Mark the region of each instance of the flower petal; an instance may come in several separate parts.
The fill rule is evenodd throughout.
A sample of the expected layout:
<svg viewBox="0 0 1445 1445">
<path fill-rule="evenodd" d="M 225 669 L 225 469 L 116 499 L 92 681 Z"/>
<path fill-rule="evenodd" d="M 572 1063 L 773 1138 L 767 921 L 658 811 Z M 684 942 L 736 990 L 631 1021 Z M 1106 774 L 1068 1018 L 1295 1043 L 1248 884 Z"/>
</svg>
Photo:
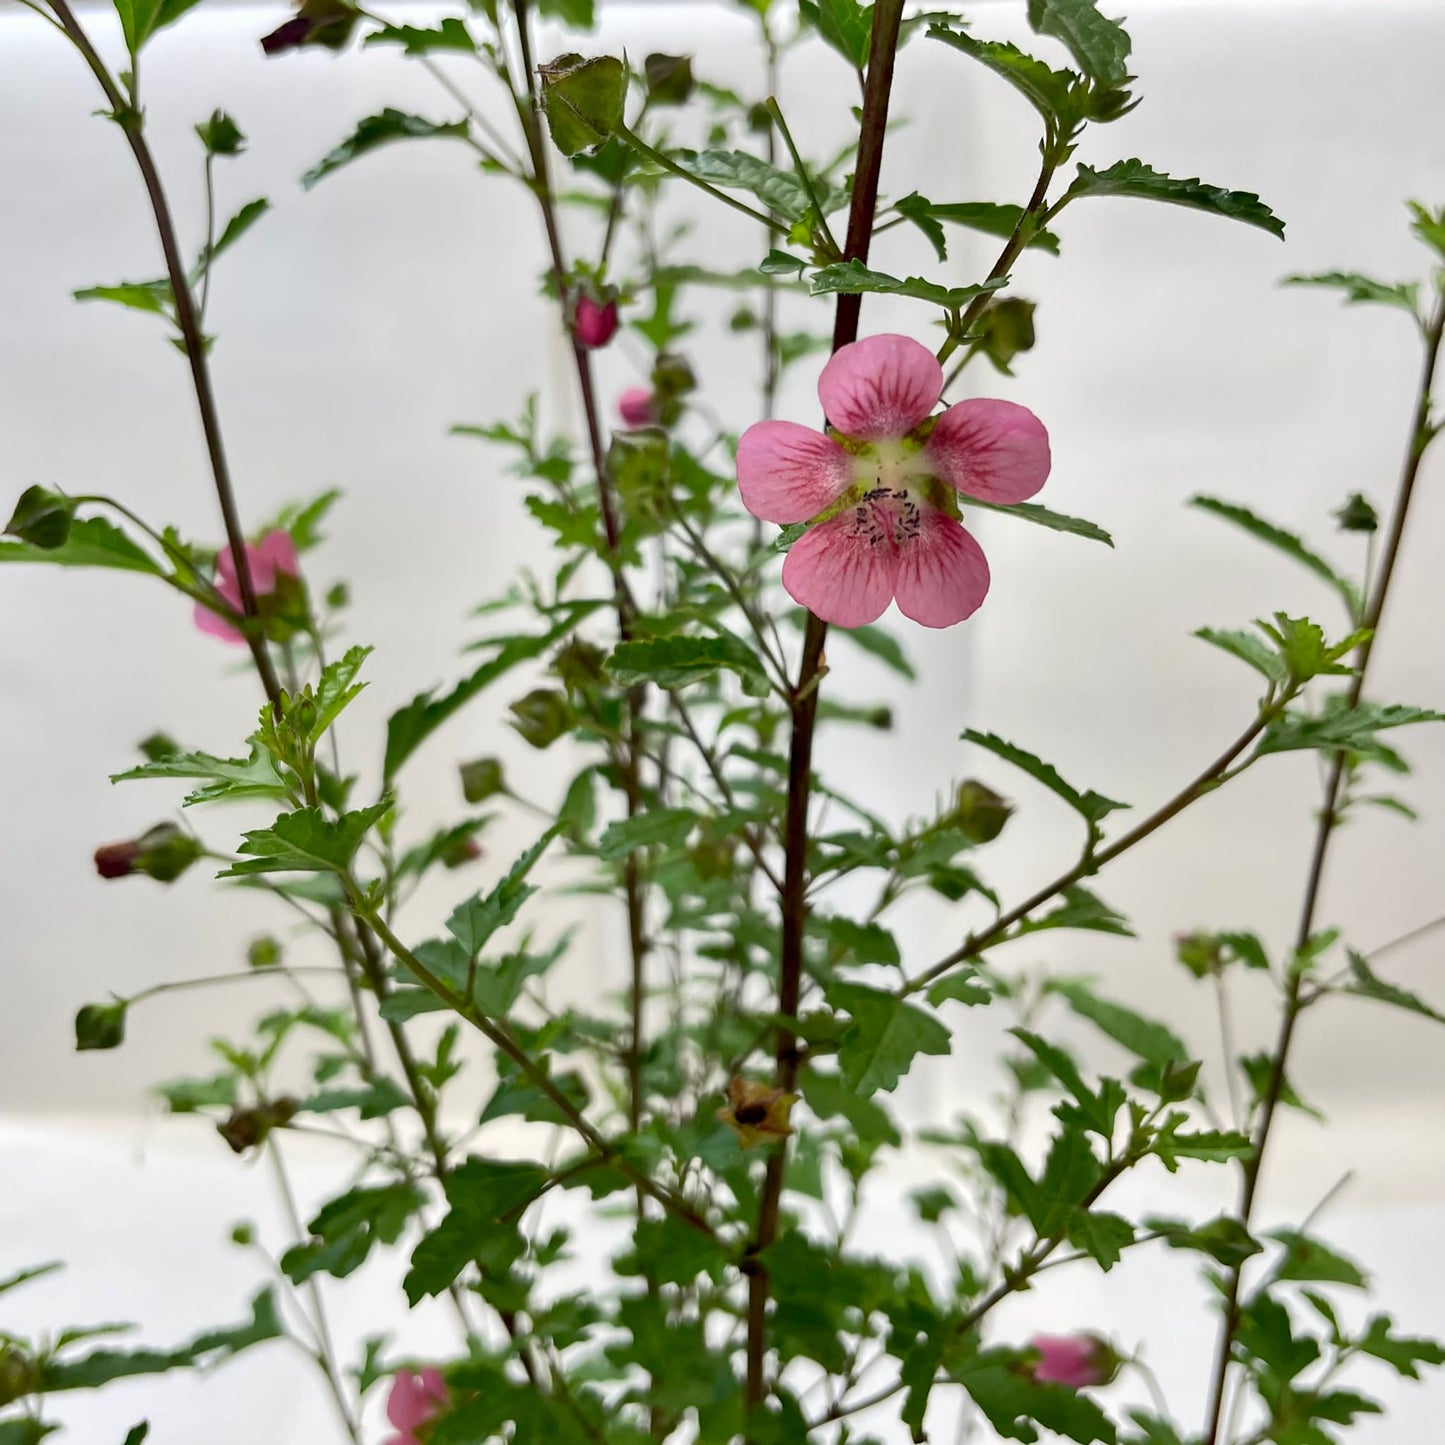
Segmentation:
<svg viewBox="0 0 1445 1445">
<path fill-rule="evenodd" d="M 860 530 L 851 511 L 809 530 L 790 548 L 782 568 L 782 582 L 792 598 L 825 621 L 846 628 L 872 623 L 886 610 L 892 598 L 899 556 L 886 532 Z"/>
<path fill-rule="evenodd" d="M 948 408 L 938 420 L 926 444 L 926 453 L 936 476 L 960 492 L 976 496 L 985 501 L 1006 504 L 1022 501 L 1034 495 L 1048 478 L 1051 462 L 1047 431 L 1037 417 L 1026 408 L 1004 400 L 979 398 L 962 401 Z"/>
<path fill-rule="evenodd" d="M 740 438 L 737 457 L 738 482 L 743 503 L 753 515 L 768 522 L 787 524 L 810 520 L 835 501 L 852 482 L 852 460 L 840 446 L 822 433 L 790 421 L 762 421 L 749 427 Z"/>
<path fill-rule="evenodd" d="M 989 589 L 990 575 L 986 559 L 976 540 L 954 519 L 932 509 L 923 510 L 918 531 L 901 542 L 896 594 L 900 611 L 922 625 L 937 628 L 951 626 L 967 618 L 981 605 Z"/>
<path fill-rule="evenodd" d="M 297 577 L 300 573 L 299 557 L 295 542 L 288 531 L 276 529 L 267 533 L 258 545 L 247 554 L 252 560 L 253 571 L 269 567 L 272 573 L 269 585 L 263 586 L 257 581 L 258 591 L 267 592 L 274 590 L 276 573 Z"/>
<path fill-rule="evenodd" d="M 910 337 L 884 333 L 843 346 L 832 356 L 820 375 L 817 392 L 831 426 L 847 436 L 868 439 L 902 436 L 923 421 L 932 411 L 942 391 L 943 371 L 932 351 Z"/>
<path fill-rule="evenodd" d="M 193 614 L 195 626 L 204 633 L 232 643 L 239 643 L 245 641 L 242 633 L 234 627 L 221 615 L 197 602 Z"/>
<path fill-rule="evenodd" d="M 387 1420 L 405 1434 L 412 1432 L 432 1415 L 432 1404 L 424 1379 L 410 1369 L 400 1369 L 394 1376 L 386 1407 Z"/>
</svg>

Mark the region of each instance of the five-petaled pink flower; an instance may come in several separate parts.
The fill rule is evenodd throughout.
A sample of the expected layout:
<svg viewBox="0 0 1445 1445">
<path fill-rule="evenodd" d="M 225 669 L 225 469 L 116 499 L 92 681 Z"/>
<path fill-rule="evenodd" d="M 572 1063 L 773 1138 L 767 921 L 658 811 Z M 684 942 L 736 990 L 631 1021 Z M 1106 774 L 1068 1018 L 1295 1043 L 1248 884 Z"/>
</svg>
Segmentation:
<svg viewBox="0 0 1445 1445">
<path fill-rule="evenodd" d="M 259 602 L 276 592 L 281 577 L 300 577 L 297 549 L 291 536 L 281 529 L 267 532 L 258 545 L 246 544 L 245 552 L 255 594 Z M 213 584 L 220 597 L 238 614 L 244 609 L 233 555 L 229 546 L 218 554 Z M 196 626 L 204 632 L 230 642 L 244 642 L 243 634 L 220 614 L 197 602 L 194 614 Z"/>
<path fill-rule="evenodd" d="M 943 368 L 931 351 L 907 336 L 882 334 L 844 346 L 825 364 L 817 390 L 829 426 L 826 434 L 795 423 L 769 420 L 753 424 L 739 440 L 737 468 L 742 500 L 752 515 L 777 524 L 814 523 L 788 551 L 781 577 L 790 596 L 825 621 L 849 628 L 875 621 L 895 598 L 903 614 L 928 627 L 947 627 L 969 617 L 983 601 L 989 586 L 989 569 L 979 545 L 958 521 L 958 493 L 1001 505 L 1019 502 L 1037 493 L 1050 473 L 1049 439 L 1041 422 L 1023 406 L 996 399 L 965 399 L 933 417 L 943 386 Z"/>
<path fill-rule="evenodd" d="M 1076 1389 L 1107 1384 L 1118 1370 L 1118 1357 L 1107 1342 L 1088 1332 L 1064 1336 L 1039 1335 L 1030 1340 L 1030 1347 L 1039 1357 L 1032 1367 L 1032 1378 L 1039 1383 L 1054 1383 Z"/>
<path fill-rule="evenodd" d="M 429 1366 L 418 1372 L 407 1369 L 399 1370 L 394 1377 L 386 1408 L 388 1421 L 400 1432 L 387 1438 L 383 1445 L 419 1445 L 415 1431 L 434 1417 L 439 1407 L 447 1403 L 448 1394 L 441 1372 Z"/>
<path fill-rule="evenodd" d="M 633 387 L 622 392 L 617 401 L 618 413 L 624 424 L 631 428 L 642 428 L 650 425 L 657 417 L 656 397 L 650 389 L 643 387 Z"/>
</svg>

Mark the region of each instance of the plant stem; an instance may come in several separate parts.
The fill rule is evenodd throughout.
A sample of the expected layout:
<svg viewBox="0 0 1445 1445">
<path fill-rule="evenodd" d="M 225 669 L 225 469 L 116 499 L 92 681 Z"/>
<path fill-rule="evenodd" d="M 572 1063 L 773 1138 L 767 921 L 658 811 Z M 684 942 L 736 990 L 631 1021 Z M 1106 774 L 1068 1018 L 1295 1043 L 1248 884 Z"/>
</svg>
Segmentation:
<svg viewBox="0 0 1445 1445">
<path fill-rule="evenodd" d="M 154 217 L 175 304 L 176 319 L 189 365 L 213 480 L 229 548 L 233 559 L 245 622 L 241 629 L 267 697 L 274 707 L 279 706 L 280 686 L 264 637 L 255 623 L 257 599 L 225 452 L 204 341 L 167 197 L 143 130 L 142 112 L 126 100 L 65 0 L 49 0 L 57 19 L 95 76 L 110 105 L 113 119 L 121 127 L 141 174 Z"/>
<path fill-rule="evenodd" d="M 1442 295 L 1423 334 L 1424 352 L 1411 434 L 1399 482 L 1389 531 L 1372 591 L 1361 624 L 1368 632 L 1359 649 L 1357 668 L 1347 694 L 1347 708 L 1357 707 L 1363 695 L 1367 672 L 1401 546 L 1422 460 L 1436 433 L 1432 430 L 1431 395 L 1445 334 L 1445 299 Z M 1243 1162 L 1239 1217 L 1247 1228 L 1254 1208 L 1265 1152 L 1286 1080 L 1286 1066 L 1302 1004 L 1304 970 L 1291 964 L 1279 1032 L 1272 1054 L 1251 1150 Z M 1341 817 L 1341 793 L 1348 753 L 1341 749 L 1333 755 L 1324 789 L 1294 947 L 1296 958 L 1313 935 L 1331 841 Z M 1242 1267 L 1232 1269 L 1225 1290 L 1224 1318 L 1214 1359 L 1204 1445 L 1218 1445 L 1235 1335 L 1241 1321 L 1240 1298 Z"/>
<path fill-rule="evenodd" d="M 792 726 L 789 759 L 789 781 L 784 833 L 785 863 L 782 900 L 779 999 L 775 1086 L 787 1093 L 794 1088 L 799 1066 L 798 1040 L 790 1022 L 797 1019 L 802 979 L 807 886 L 808 818 L 814 737 L 827 624 L 809 613 L 797 683 L 791 694 Z M 867 261 L 876 207 L 903 0 L 879 0 L 874 9 L 854 183 L 843 260 Z M 757 1225 L 748 1250 L 747 1364 L 746 1403 L 749 1420 L 767 1398 L 767 1317 L 771 1278 L 760 1257 L 776 1239 L 788 1157 L 786 1141 L 781 1141 L 768 1159 Z M 837 300 L 832 351 L 857 340 L 862 297 L 844 293 Z"/>
</svg>

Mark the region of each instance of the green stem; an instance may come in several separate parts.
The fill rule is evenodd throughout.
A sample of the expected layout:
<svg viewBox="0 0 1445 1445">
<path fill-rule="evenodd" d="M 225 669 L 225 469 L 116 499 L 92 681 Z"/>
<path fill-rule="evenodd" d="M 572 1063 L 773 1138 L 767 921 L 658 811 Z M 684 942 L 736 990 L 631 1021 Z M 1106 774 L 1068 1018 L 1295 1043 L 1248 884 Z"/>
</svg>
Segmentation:
<svg viewBox="0 0 1445 1445">
<path fill-rule="evenodd" d="M 842 253 L 828 225 L 824 210 L 811 177 L 785 120 L 777 99 L 770 94 L 765 104 L 787 146 L 794 165 L 795 173 L 807 194 L 826 245 L 829 259 L 841 259 Z"/>
<path fill-rule="evenodd" d="M 1424 350 L 1411 434 L 1399 482 L 1389 530 L 1372 593 L 1361 623 L 1366 633 L 1346 701 L 1347 708 L 1357 707 L 1363 695 L 1369 665 L 1397 562 L 1423 457 L 1436 434 L 1432 426 L 1432 390 L 1445 335 L 1445 299 L 1442 295 L 1424 334 Z M 1304 970 L 1291 965 L 1279 1031 L 1271 1057 L 1252 1146 L 1244 1161 L 1238 1217 L 1248 1227 L 1255 1202 L 1267 1145 L 1285 1084 L 1287 1061 L 1303 1004 Z M 1334 754 L 1326 780 L 1292 956 L 1298 957 L 1313 936 L 1330 846 L 1340 818 L 1347 755 L 1342 749 Z M 1204 1445 L 1218 1445 L 1234 1340 L 1242 1318 L 1240 1299 L 1242 1267 L 1232 1269 L 1225 1287 L 1224 1316 L 1213 1365 Z"/>
</svg>

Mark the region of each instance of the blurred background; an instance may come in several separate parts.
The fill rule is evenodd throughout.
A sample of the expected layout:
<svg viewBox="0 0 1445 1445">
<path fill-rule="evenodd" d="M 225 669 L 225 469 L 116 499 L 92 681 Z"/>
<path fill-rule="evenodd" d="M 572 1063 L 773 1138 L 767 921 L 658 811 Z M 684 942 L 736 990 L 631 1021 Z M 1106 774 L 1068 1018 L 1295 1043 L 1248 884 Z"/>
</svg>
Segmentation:
<svg viewBox="0 0 1445 1445">
<path fill-rule="evenodd" d="M 1027 403 L 1049 425 L 1056 463 L 1042 501 L 1110 529 L 1115 551 L 992 516 L 975 518 L 994 572 L 992 596 L 974 622 L 937 635 L 890 617 L 920 670 L 889 735 L 825 734 L 820 759 L 893 820 L 927 812 L 961 774 L 989 780 L 1021 808 L 986 865 L 1005 900 L 1021 897 L 1072 861 L 1077 843 L 1050 796 L 957 739 L 964 726 L 1001 733 L 1053 761 L 1068 778 L 1149 812 L 1221 750 L 1253 715 L 1252 673 L 1188 635 L 1285 610 L 1346 630 L 1326 586 L 1185 503 L 1203 491 L 1255 507 L 1356 572 L 1361 546 L 1328 516 L 1354 490 L 1388 506 L 1408 432 L 1419 350 L 1404 316 L 1276 285 L 1285 273 L 1341 269 L 1415 280 L 1427 259 L 1408 234 L 1404 199 L 1445 200 L 1445 8 L 1431 0 L 1135 0 L 1129 15 L 1142 106 L 1088 138 L 1078 159 L 1101 166 L 1123 157 L 1261 196 L 1287 222 L 1287 240 L 1172 207 L 1097 200 L 1064 213 L 1060 258 L 1029 254 L 1015 270 L 1018 293 L 1038 302 L 1039 345 L 1008 380 L 971 370 L 972 387 Z M 282 6 L 206 2 L 147 50 L 148 127 L 189 245 L 204 214 L 195 124 L 218 106 L 237 118 L 250 146 L 219 172 L 223 212 L 264 194 L 274 209 L 218 268 L 208 315 L 223 419 L 247 528 L 333 485 L 345 492 L 306 568 L 313 588 L 352 582 L 347 639 L 375 644 L 368 689 L 342 724 L 348 754 L 378 767 L 385 717 L 418 691 L 460 674 L 473 608 L 542 548 L 504 455 L 447 428 L 515 417 L 532 390 L 556 427 L 575 420 L 563 341 L 537 284 L 543 244 L 530 200 L 443 142 L 390 147 L 303 194 L 297 177 L 383 104 L 449 118 L 434 82 L 391 50 L 264 59 L 256 40 L 286 17 Z M 195 631 L 181 598 L 139 578 L 13 567 L 0 581 L 0 1274 L 63 1253 L 71 1272 L 2 1302 L 0 1319 L 123 1315 L 164 1340 L 241 1312 L 256 1266 L 225 1243 L 241 1214 L 278 1228 L 265 1177 L 236 1165 L 208 1130 L 158 1118 L 149 1085 L 206 1066 L 205 1043 L 263 1010 L 262 985 L 179 992 L 136 1012 L 124 1050 L 76 1056 L 70 1023 L 78 1005 L 166 980 L 234 971 L 251 936 L 286 929 L 267 900 L 215 889 L 199 868 L 171 888 L 99 881 L 92 850 L 167 817 L 180 795 L 162 783 L 109 785 L 156 728 L 222 756 L 237 753 L 261 698 L 240 657 Z M 142 189 L 79 58 L 34 16 L 7 2 L 0 25 L 0 509 L 31 482 L 110 495 L 200 541 L 220 536 L 183 362 L 149 317 L 69 300 L 72 289 L 155 274 L 159 256 Z M 1272 1145 L 1264 1215 L 1296 1220 L 1353 1169 L 1321 1230 L 1376 1268 L 1381 1296 L 1408 1328 L 1439 1329 L 1445 1266 L 1445 1056 L 1437 1025 L 1359 1001 L 1307 1014 L 1291 1078 L 1331 1125 L 1290 1113 Z M 1171 1021 L 1211 1062 L 1221 1057 L 1212 998 L 1173 961 L 1172 933 L 1194 927 L 1252 929 L 1281 952 L 1294 929 L 1320 785 L 1313 758 L 1278 758 L 1194 809 L 1096 881 L 1140 938 L 1050 933 L 1014 946 L 1006 963 L 1095 974 L 1102 992 Z M 1022 202 L 1034 178 L 1034 114 L 995 77 L 919 40 L 900 57 L 899 124 L 885 156 L 887 193 Z M 1421 822 L 1365 810 L 1335 840 L 1321 920 L 1367 952 L 1445 913 L 1445 732 L 1401 734 Z M 211 1381 L 124 1386 L 73 1408 L 80 1440 L 117 1438 L 148 1409 L 155 1442 L 330 1439 L 324 1406 L 299 1368 L 261 1351 Z M 1443 706 L 1445 463 L 1428 462 L 1371 678 L 1380 700 Z M 763 85 L 755 25 L 720 4 L 608 2 L 590 51 L 694 53 L 699 75 L 752 92 Z M 495 752 L 523 792 L 549 798 L 561 773 L 495 716 L 520 687 L 464 712 L 407 770 L 408 838 L 460 813 L 457 760 Z M 828 155 L 847 137 L 857 84 L 838 55 L 811 41 L 786 56 L 780 95 L 805 154 Z M 734 299 L 697 300 L 691 349 L 707 406 L 735 430 L 755 417 L 759 368 L 752 343 L 724 327 Z M 1020 1301 L 1020 1328 L 1085 1324 L 1150 1333 L 1139 1313 L 1190 1271 L 1052 1282 L 1053 1315 Z M 952 1058 L 899 1094 L 912 1116 L 942 1121 L 995 1091 L 996 1020 L 964 1017 Z M 590 998 L 622 986 L 621 926 L 610 910 L 559 898 L 546 906 L 583 923 L 583 939 L 555 995 Z M 459 896 L 490 883 L 530 835 L 525 817 L 489 833 L 485 860 L 424 888 L 403 918 L 412 937 L 428 936 Z M 1203 1395 L 1208 1319 L 1174 1304 L 1154 1362 L 1182 1413 Z M 681 251 L 735 265 L 762 251 L 749 222 L 674 193 L 668 206 L 700 223 Z M 1393 1417 L 1352 1437 L 1371 1445 L 1432 1439 L 1445 1393 L 1435 1384 L 1401 1394 Z M 1391 953 L 1390 977 L 1445 1004 L 1445 929 Z M 959 942 L 970 922 L 939 903 L 898 930 L 918 967 Z M 398 1298 L 385 1278 L 343 1290 L 343 1332 L 358 1337 L 392 1324 Z M 1252 979 L 1235 1000 L 1239 1049 L 1266 1048 L 1276 1021 L 1270 990 Z M 835 646 L 832 695 L 862 702 L 888 696 L 891 676 Z M 907 227 L 880 238 L 874 263 L 899 275 L 935 265 Z M 605 397 L 646 379 L 625 339 L 598 359 Z M 816 363 L 791 369 L 778 414 L 811 421 Z M 922 308 L 867 298 L 863 329 L 920 329 Z M 1021 4 L 978 3 L 978 33 L 1024 40 Z M 993 248 L 954 231 L 947 274 L 977 281 Z M 295 1169 L 308 1196 L 336 1176 L 333 1155 L 300 1153 Z M 80 13 L 112 60 L 119 32 L 105 9 Z M 191 820 L 224 847 L 232 814 Z M 1078 1047 L 1104 1068 L 1119 1056 L 1081 1032 Z M 821 326 L 819 303 L 793 300 L 795 324 Z"/>
</svg>

